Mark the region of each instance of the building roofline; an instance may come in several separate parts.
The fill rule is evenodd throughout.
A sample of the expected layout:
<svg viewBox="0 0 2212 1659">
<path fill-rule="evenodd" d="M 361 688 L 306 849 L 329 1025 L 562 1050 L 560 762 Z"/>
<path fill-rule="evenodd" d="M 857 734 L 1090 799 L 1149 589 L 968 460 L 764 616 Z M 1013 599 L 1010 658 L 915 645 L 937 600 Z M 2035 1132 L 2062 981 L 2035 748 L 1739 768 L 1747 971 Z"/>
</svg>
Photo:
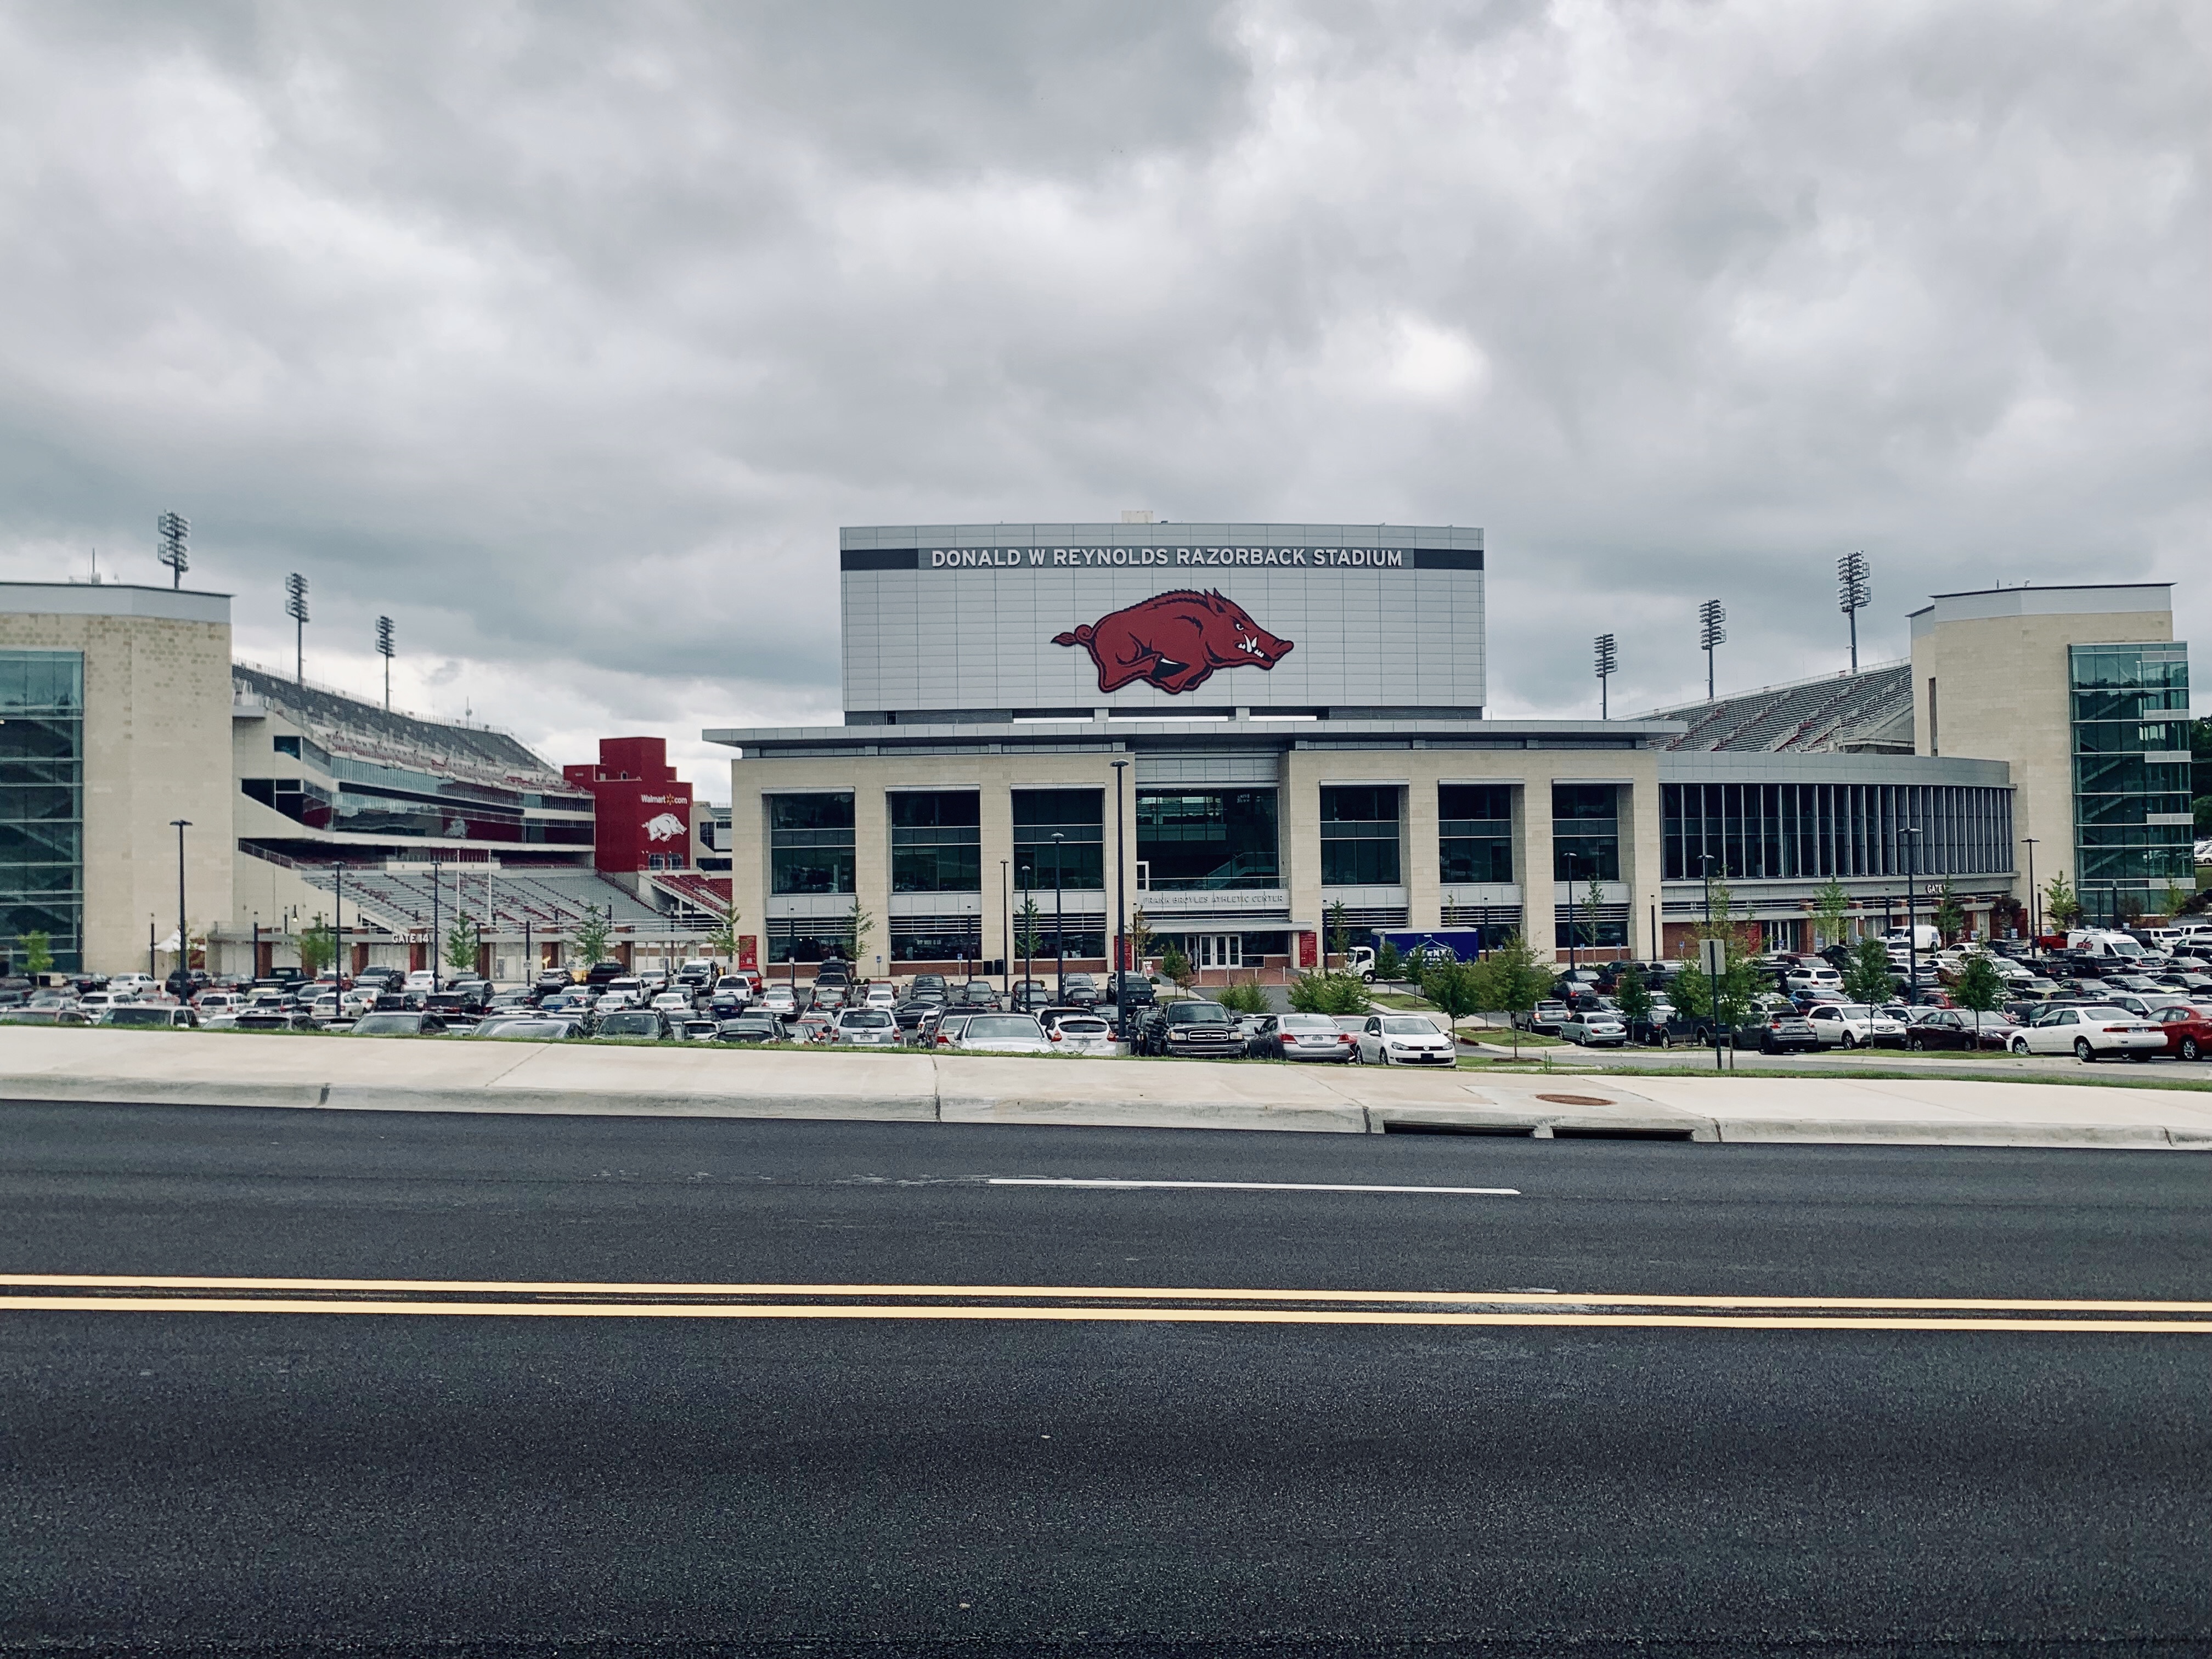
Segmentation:
<svg viewBox="0 0 2212 1659">
<path fill-rule="evenodd" d="M 1713 697 L 1662 708 L 1626 718 L 1639 720 L 1664 720 L 1683 711 L 1711 708 L 1727 702 L 1779 693 L 1911 667 L 1910 657 L 1868 664 L 1855 671 L 1846 669 L 1796 680 L 1718 694 Z"/>
<path fill-rule="evenodd" d="M 1656 720 L 1084 720 L 985 724 L 882 725 L 766 728 L 708 728 L 702 732 L 702 741 L 735 747 L 769 744 L 900 747 L 921 744 L 1089 740 L 1111 743 L 1129 738 L 1207 744 L 1290 743 L 1310 738 L 1480 737 L 1504 740 L 1518 738 L 1610 738 L 1632 740 L 1675 735 L 1687 729 L 1682 721 Z"/>
<path fill-rule="evenodd" d="M 229 625 L 232 594 L 203 590 L 161 587 L 155 585 L 118 582 L 72 582 L 0 581 L 0 612 L 33 615 L 110 616 Z"/>
</svg>

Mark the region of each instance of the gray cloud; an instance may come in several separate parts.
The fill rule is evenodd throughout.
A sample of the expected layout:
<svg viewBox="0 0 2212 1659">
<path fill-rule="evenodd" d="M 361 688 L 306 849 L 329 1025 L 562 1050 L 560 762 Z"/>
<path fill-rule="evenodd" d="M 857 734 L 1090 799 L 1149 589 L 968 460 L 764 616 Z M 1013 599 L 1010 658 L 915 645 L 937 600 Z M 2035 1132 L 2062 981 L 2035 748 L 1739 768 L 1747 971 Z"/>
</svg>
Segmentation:
<svg viewBox="0 0 2212 1659">
<path fill-rule="evenodd" d="M 314 580 L 310 672 L 371 686 L 370 619 L 394 615 L 410 696 L 466 706 L 567 757 L 599 731 L 665 729 L 695 764 L 700 725 L 835 717 L 835 526 L 848 522 L 1163 515 L 1480 523 L 1492 546 L 1493 692 L 1505 711 L 1582 712 L 1592 633 L 1620 635 L 1620 709 L 1701 690 L 1692 612 L 1710 594 L 1730 605 L 1726 684 L 1793 678 L 1841 662 L 1832 561 L 1863 547 L 1877 572 L 1868 651 L 1902 652 L 1904 613 L 1931 590 L 2005 580 L 2193 576 L 2207 544 L 2207 24 L 2186 5 L 755 6 L 1 6 L 0 571 L 73 570 L 93 543 L 150 580 L 153 515 L 172 506 L 195 520 L 198 579 L 236 591 L 242 652 L 288 661 L 282 573 Z M 2212 616 L 2200 584 L 2180 591 L 2183 632 Z"/>
</svg>

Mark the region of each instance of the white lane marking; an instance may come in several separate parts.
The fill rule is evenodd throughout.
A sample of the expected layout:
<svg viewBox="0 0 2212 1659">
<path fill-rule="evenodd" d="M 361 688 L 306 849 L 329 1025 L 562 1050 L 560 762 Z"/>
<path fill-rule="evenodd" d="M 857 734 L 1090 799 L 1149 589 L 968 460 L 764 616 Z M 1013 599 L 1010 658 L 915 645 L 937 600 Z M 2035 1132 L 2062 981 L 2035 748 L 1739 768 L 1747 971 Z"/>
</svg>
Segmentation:
<svg viewBox="0 0 2212 1659">
<path fill-rule="evenodd" d="M 1044 1187 L 1102 1189 L 1178 1189 L 1518 1196 L 1520 1189 L 1493 1188 L 1188 1181 L 1018 1177 L 989 1177 L 985 1183 L 996 1186 Z"/>
</svg>

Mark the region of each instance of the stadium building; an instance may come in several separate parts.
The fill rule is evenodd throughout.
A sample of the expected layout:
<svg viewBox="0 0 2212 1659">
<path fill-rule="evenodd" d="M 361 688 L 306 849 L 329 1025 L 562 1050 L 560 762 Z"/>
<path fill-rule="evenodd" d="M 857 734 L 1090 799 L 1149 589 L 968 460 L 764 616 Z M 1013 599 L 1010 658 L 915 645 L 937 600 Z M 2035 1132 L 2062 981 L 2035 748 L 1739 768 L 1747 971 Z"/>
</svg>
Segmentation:
<svg viewBox="0 0 2212 1659">
<path fill-rule="evenodd" d="M 1206 979 L 1316 963 L 1334 922 L 1492 945 L 1516 930 L 1558 955 L 1677 954 L 1705 913 L 1710 875 L 1771 945 L 1809 948 L 1814 896 L 1832 878 L 1850 899 L 1857 930 L 1901 922 L 1906 902 L 1948 884 L 1977 933 L 2003 932 L 2024 890 L 2024 838 L 2042 829 L 2040 874 L 2070 867 L 2116 904 L 2146 890 L 2169 817 L 2158 750 L 2105 769 L 2069 763 L 2074 745 L 2105 739 L 2109 708 L 2187 695 L 2164 588 L 2069 588 L 1943 596 L 1914 619 L 1914 660 L 1619 720 L 1528 720 L 1488 714 L 1483 534 L 1441 526 L 1120 523 L 854 527 L 842 532 L 842 726 L 707 731 L 737 750 L 726 831 L 735 911 L 760 925 L 746 945 L 775 965 L 852 953 L 871 971 L 1001 972 L 1064 949 L 1071 966 L 1102 969 L 1116 936 L 1180 944 Z M 2102 857 L 2105 822 L 2143 818 L 2122 864 Z"/>
</svg>

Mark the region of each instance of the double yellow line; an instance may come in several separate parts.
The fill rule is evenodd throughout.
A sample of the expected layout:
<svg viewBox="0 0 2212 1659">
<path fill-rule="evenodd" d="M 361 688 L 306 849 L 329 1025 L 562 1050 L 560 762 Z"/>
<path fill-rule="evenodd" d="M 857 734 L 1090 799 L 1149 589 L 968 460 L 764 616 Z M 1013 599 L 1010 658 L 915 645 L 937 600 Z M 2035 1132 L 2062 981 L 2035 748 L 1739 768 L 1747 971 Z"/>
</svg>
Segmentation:
<svg viewBox="0 0 2212 1659">
<path fill-rule="evenodd" d="M 383 1315 L 560 1318 L 1180 1322 L 1349 1325 L 1571 1327 L 2212 1334 L 2212 1302 L 1746 1297 L 1495 1291 L 1319 1291 L 1066 1286 L 629 1283 L 21 1274 L 0 1276 L 0 1312 L 128 1311 L 178 1314 Z"/>
</svg>

